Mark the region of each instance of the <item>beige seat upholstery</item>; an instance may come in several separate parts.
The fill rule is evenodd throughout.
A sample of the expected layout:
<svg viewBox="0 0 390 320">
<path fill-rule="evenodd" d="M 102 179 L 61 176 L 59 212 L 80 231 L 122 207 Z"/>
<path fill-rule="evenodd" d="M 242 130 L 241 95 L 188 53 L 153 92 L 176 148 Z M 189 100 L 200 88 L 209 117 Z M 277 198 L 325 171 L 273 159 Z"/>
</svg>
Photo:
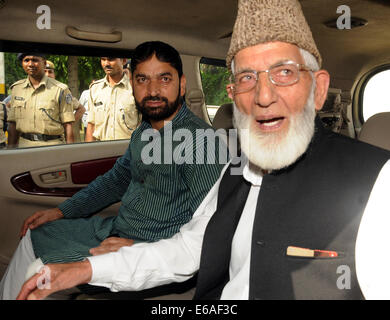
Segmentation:
<svg viewBox="0 0 390 320">
<path fill-rule="evenodd" d="M 187 91 L 185 97 L 186 103 L 188 107 L 195 115 L 204 120 L 208 123 L 210 124 L 210 121 L 207 113 L 204 94 L 202 90 L 197 88 L 192 88 L 188 90 Z"/>
<path fill-rule="evenodd" d="M 233 120 L 232 122 L 233 116 L 233 105 L 232 103 L 228 103 L 220 106 L 217 111 L 214 117 L 212 125 L 214 129 L 221 129 L 221 128 L 226 130 L 234 128 L 233 127 Z"/>
<path fill-rule="evenodd" d="M 382 113 L 378 113 L 370 117 L 363 125 L 361 131 L 359 135 L 359 140 L 366 142 L 385 149 L 390 150 L 390 112 L 384 112 Z"/>
<path fill-rule="evenodd" d="M 229 134 L 229 130 L 234 128 L 233 127 L 233 105 L 232 103 L 228 103 L 220 106 L 215 114 L 212 125 L 214 129 L 218 131 L 222 140 L 225 144 L 231 148 L 230 141 L 231 143 L 230 138 L 232 133 Z M 233 139 L 233 141 L 237 141 L 237 139 Z"/>
</svg>

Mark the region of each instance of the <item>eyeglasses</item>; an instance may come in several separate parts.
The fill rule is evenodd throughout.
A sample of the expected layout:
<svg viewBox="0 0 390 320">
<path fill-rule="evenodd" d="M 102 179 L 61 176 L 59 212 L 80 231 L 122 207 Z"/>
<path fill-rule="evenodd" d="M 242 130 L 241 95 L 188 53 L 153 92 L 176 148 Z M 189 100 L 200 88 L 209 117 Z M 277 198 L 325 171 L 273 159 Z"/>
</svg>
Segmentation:
<svg viewBox="0 0 390 320">
<path fill-rule="evenodd" d="M 269 79 L 272 84 L 279 86 L 288 86 L 298 82 L 299 81 L 300 71 L 313 71 L 305 66 L 301 64 L 296 63 L 292 61 L 287 61 L 285 62 L 279 63 L 272 66 L 267 70 L 259 71 L 253 70 L 249 70 L 243 71 L 237 74 L 233 75 L 231 81 L 234 85 L 233 88 L 235 93 L 242 93 L 247 92 L 253 89 L 256 85 L 259 78 L 259 74 L 264 72 L 267 73 Z"/>
</svg>

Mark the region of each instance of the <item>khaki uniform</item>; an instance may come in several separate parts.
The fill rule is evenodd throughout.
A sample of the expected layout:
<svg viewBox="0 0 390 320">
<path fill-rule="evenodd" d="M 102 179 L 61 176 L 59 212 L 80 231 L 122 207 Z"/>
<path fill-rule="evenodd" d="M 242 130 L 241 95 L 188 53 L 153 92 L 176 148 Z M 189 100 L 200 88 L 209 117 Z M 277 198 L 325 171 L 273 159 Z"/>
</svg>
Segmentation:
<svg viewBox="0 0 390 320">
<path fill-rule="evenodd" d="M 4 130 L 4 116 L 5 118 L 4 111 L 4 105 L 1 101 L 0 104 L 0 149 L 4 148 L 5 146 L 6 138 Z"/>
<path fill-rule="evenodd" d="M 90 87 L 90 94 L 88 104 L 88 122 L 95 125 L 93 136 L 98 140 L 130 139 L 132 133 L 141 122 L 141 117 L 136 108 L 131 86 L 128 78 L 125 73 L 120 82 L 111 87 L 106 77 L 95 82 Z"/>
<path fill-rule="evenodd" d="M 50 145 L 60 144 L 65 143 L 64 138 L 64 129 L 63 124 L 74 121 L 72 98 L 69 88 L 64 84 L 45 75 L 42 79 L 38 87 L 34 89 L 28 78 L 18 81 L 11 86 L 12 92 L 11 106 L 8 121 L 16 123 L 16 130 L 22 134 L 40 134 L 52 136 L 55 135 L 61 135 L 62 137 L 57 139 L 45 141 L 33 141 L 20 137 L 19 140 L 19 147 Z"/>
</svg>

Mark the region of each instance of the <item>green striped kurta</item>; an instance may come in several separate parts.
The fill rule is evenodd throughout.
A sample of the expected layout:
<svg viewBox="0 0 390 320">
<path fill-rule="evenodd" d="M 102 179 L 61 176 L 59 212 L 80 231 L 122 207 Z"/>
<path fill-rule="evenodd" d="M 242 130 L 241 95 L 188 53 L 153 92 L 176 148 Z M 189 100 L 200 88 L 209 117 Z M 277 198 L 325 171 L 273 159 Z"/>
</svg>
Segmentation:
<svg viewBox="0 0 390 320">
<path fill-rule="evenodd" d="M 45 263 L 79 261 L 90 255 L 89 249 L 97 246 L 110 235 L 151 242 L 170 237 L 177 233 L 182 225 L 188 222 L 199 205 L 219 176 L 226 159 L 219 159 L 219 148 L 210 147 L 208 140 L 197 135 L 197 129 L 211 129 L 206 123 L 194 115 L 184 104 L 170 124 L 163 127 L 159 132 L 153 131 L 149 122 L 144 121 L 138 129 L 134 131 L 128 148 L 124 156 L 119 158 L 112 169 L 92 182 L 86 187 L 58 206 L 64 214 L 64 219 L 45 224 L 30 233 L 35 253 Z M 121 200 L 121 205 L 117 216 L 104 218 L 94 214 Z M 160 155 L 162 163 L 148 163 L 141 157 L 145 155 L 146 145 L 150 155 Z M 186 155 L 188 159 L 181 164 L 173 162 L 164 165 L 164 161 L 175 155 Z M 187 129 L 192 133 L 192 139 L 180 139 L 181 129 Z M 199 154 L 204 156 L 204 164 L 195 163 Z M 173 154 L 165 147 L 171 142 Z M 143 133 L 148 135 L 149 139 L 141 138 Z M 219 140 L 214 145 L 218 146 Z"/>
</svg>

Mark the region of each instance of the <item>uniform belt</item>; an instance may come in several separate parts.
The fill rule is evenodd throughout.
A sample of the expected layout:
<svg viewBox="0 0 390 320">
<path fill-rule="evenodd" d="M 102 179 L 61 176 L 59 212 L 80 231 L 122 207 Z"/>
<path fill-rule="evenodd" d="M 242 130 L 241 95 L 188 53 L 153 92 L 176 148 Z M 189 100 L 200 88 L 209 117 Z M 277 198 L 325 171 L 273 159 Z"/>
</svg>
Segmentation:
<svg viewBox="0 0 390 320">
<path fill-rule="evenodd" d="M 48 135 L 44 134 L 26 133 L 22 133 L 21 136 L 22 137 L 25 139 L 32 141 L 47 141 L 52 140 L 59 139 L 63 136 L 59 135 Z"/>
</svg>

